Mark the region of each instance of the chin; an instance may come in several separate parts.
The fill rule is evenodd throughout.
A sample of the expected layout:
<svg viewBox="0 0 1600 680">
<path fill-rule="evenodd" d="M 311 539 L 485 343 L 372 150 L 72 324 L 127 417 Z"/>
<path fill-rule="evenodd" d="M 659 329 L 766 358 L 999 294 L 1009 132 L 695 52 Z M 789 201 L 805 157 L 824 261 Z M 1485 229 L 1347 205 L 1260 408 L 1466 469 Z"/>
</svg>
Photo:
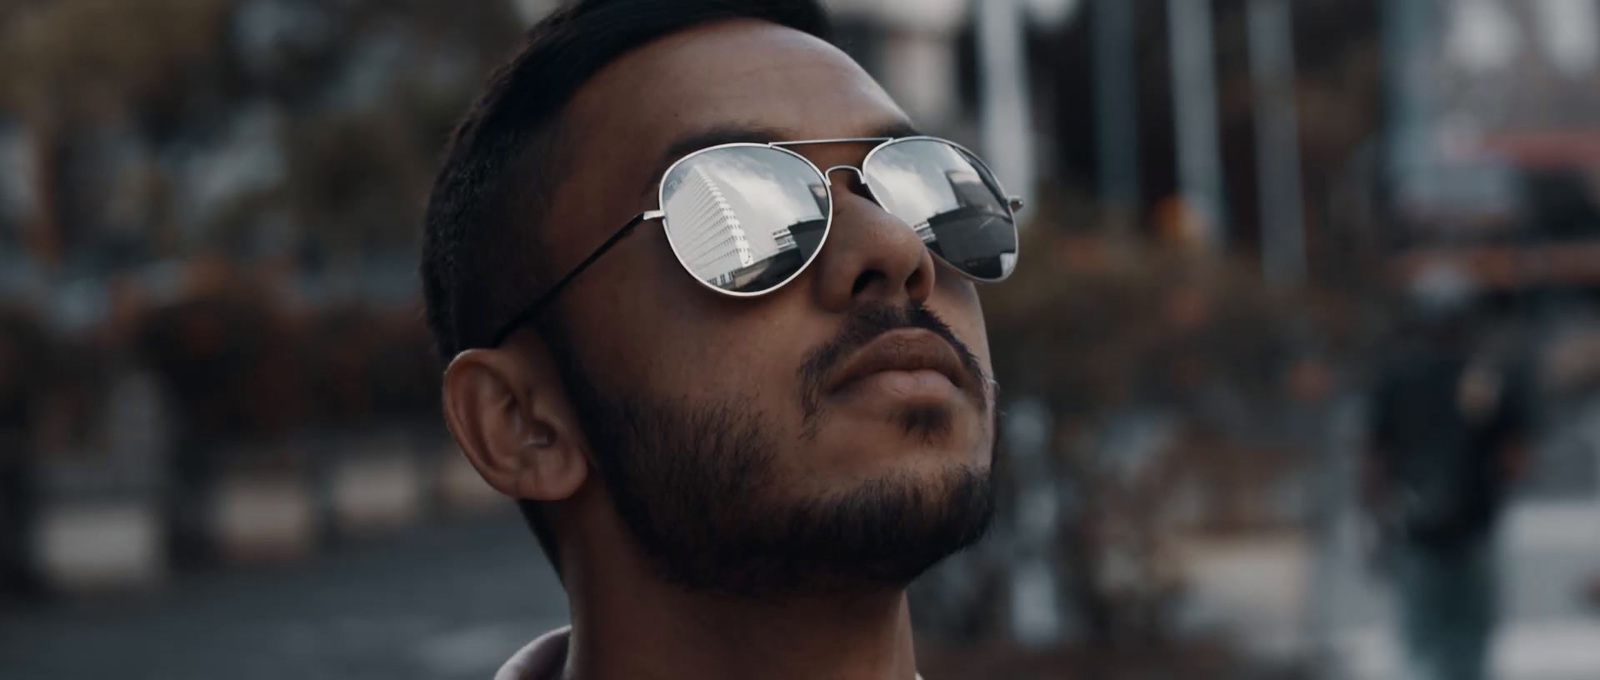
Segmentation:
<svg viewBox="0 0 1600 680">
<path fill-rule="evenodd" d="M 815 457 L 818 468 L 839 471 L 843 476 L 856 480 L 905 475 L 946 475 L 953 467 L 986 472 L 992 461 L 993 437 L 992 428 L 986 428 L 982 420 L 968 410 L 929 406 L 909 406 L 887 415 L 874 414 L 873 418 L 837 417 L 821 430 L 816 441 L 821 454 Z"/>
</svg>

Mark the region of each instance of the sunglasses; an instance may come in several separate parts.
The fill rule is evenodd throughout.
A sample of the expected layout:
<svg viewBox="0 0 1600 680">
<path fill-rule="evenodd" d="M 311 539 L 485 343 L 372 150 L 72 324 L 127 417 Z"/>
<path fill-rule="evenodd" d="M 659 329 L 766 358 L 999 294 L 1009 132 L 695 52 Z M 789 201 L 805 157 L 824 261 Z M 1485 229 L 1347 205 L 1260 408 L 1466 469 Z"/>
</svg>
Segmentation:
<svg viewBox="0 0 1600 680">
<path fill-rule="evenodd" d="M 1022 200 L 1006 194 L 988 166 L 967 148 L 940 138 L 918 136 L 898 138 L 860 138 L 771 143 L 733 143 L 708 147 L 681 158 L 667 169 L 659 186 L 659 208 L 636 216 L 496 335 L 492 347 L 502 344 L 515 330 L 535 318 L 560 291 L 642 223 L 660 220 L 676 259 L 695 280 L 716 293 L 743 298 L 762 296 L 777 290 L 799 277 L 819 255 L 832 229 L 834 210 L 829 175 L 840 170 L 855 172 L 873 200 L 913 230 L 935 257 L 966 277 L 979 282 L 999 282 L 1010 276 L 1017 262 L 1018 236 L 1015 213 L 1022 209 Z M 792 148 L 839 143 L 876 143 L 859 167 L 837 166 L 824 171 Z"/>
</svg>

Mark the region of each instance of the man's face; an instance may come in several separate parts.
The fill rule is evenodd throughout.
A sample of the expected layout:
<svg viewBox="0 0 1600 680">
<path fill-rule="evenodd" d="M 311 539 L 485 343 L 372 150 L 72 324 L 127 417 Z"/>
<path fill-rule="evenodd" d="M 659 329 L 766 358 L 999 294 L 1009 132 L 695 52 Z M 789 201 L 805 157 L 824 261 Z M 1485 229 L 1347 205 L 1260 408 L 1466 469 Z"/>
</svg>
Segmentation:
<svg viewBox="0 0 1600 680">
<path fill-rule="evenodd" d="M 607 254 L 561 295 L 558 308 L 566 383 L 617 509 L 660 572 L 685 585 L 744 593 L 903 582 L 980 536 L 990 515 L 989 478 L 994 426 L 989 354 L 980 305 L 973 284 L 931 256 L 910 228 L 864 196 L 851 172 L 833 173 L 834 222 L 827 242 L 806 273 L 778 291 L 755 299 L 736 299 L 708 291 L 678 264 L 659 224 L 649 222 Z M 564 114 L 566 169 L 545 224 L 543 260 L 559 271 L 573 267 L 638 212 L 656 209 L 659 175 L 688 142 L 773 141 L 872 137 L 908 127 L 906 117 L 876 83 L 842 52 L 802 33 L 757 21 L 711 24 L 652 43 L 608 66 L 580 91 Z M 891 357 L 927 350 L 930 344 L 961 359 L 954 372 L 892 370 L 847 380 L 864 351 Z M 834 144 L 796 148 L 819 167 L 859 166 L 871 144 Z"/>
</svg>

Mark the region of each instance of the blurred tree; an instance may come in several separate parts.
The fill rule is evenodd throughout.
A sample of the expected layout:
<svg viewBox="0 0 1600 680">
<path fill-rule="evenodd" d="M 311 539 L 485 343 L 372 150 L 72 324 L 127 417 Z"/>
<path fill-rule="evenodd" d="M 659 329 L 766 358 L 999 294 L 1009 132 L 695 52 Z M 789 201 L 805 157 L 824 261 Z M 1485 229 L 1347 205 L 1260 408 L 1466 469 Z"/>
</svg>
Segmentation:
<svg viewBox="0 0 1600 680">
<path fill-rule="evenodd" d="M 21 7 L 6 14 L 0 28 L 0 96 L 8 108 L 23 112 L 33 122 L 48 117 L 87 120 L 130 115 L 180 105 L 193 81 L 187 76 L 218 61 L 228 3 L 223 0 L 64 0 L 46 3 L 17 3 Z"/>
<path fill-rule="evenodd" d="M 27 231 L 31 251 L 39 261 L 54 266 L 65 256 L 62 214 L 65 204 L 82 199 L 63 183 L 63 163 L 82 126 L 173 113 L 190 94 L 194 72 L 217 62 L 226 4 L 220 0 L 148 0 L 136 3 L 113 0 L 65 0 L 51 3 L 11 3 L 0 24 L 0 104 L 21 116 L 34 138 L 37 213 Z"/>
<path fill-rule="evenodd" d="M 1287 429 L 1301 358 L 1310 350 L 1338 352 L 1358 346 L 1361 330 L 1332 294 L 1290 293 L 1268 289 L 1250 267 L 1208 260 L 1183 247 L 1070 236 L 1042 224 L 1025 233 L 1027 262 L 1007 284 L 985 290 L 985 306 L 997 375 L 1006 399 L 1042 399 L 1057 422 L 1050 443 L 1061 501 L 1060 583 L 1067 587 L 1074 618 L 1085 626 L 1091 646 L 1168 641 L 1168 612 L 1180 584 L 1170 543 L 1177 528 L 1218 530 L 1272 520 L 1256 516 L 1269 487 L 1304 464 L 1307 455 Z M 1185 508 L 1185 485 L 1198 488 L 1199 508 Z"/>
<path fill-rule="evenodd" d="M 416 139 L 407 133 L 407 120 L 381 113 L 360 113 L 302 120 L 290 134 L 287 202 L 307 244 L 334 262 L 350 263 L 375 252 L 409 258 L 419 219 L 417 213 L 419 202 L 396 198 L 425 194 L 431 169 L 430 155 L 411 143 Z"/>
<path fill-rule="evenodd" d="M 440 146 L 481 79 L 517 39 L 520 24 L 507 2 L 448 6 L 418 0 L 321 3 L 308 0 L 12 0 L 0 6 L 0 109 L 19 117 L 32 145 L 37 208 L 24 229 L 29 251 L 42 263 L 87 262 L 92 268 L 126 264 L 127 256 L 85 258 L 85 252 L 110 248 L 167 257 L 214 246 L 242 258 L 327 250 L 343 262 L 356 255 L 409 256 L 421 202 L 397 198 L 421 195 Z M 138 234 L 148 245 L 110 244 L 121 233 Z M 124 210 L 125 203 L 142 195 L 149 210 Z M 261 115 L 288 125 L 246 126 Z M 281 156 L 294 174 L 272 169 Z"/>
</svg>

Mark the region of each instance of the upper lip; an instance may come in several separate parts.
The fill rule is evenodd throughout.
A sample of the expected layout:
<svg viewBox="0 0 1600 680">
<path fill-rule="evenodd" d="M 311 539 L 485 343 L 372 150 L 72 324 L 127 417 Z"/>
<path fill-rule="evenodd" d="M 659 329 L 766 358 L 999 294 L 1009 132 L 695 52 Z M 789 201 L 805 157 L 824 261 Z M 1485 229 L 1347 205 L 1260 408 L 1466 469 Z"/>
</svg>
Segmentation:
<svg viewBox="0 0 1600 680">
<path fill-rule="evenodd" d="M 956 386 L 967 388 L 965 370 L 954 348 L 945 340 L 931 331 L 913 328 L 890 331 L 879 336 L 849 358 L 827 384 L 827 393 L 834 393 L 861 379 L 884 371 L 905 371 L 932 370 L 940 372 Z"/>
</svg>

